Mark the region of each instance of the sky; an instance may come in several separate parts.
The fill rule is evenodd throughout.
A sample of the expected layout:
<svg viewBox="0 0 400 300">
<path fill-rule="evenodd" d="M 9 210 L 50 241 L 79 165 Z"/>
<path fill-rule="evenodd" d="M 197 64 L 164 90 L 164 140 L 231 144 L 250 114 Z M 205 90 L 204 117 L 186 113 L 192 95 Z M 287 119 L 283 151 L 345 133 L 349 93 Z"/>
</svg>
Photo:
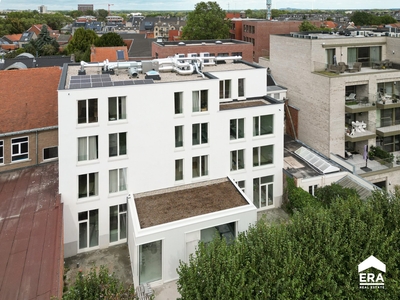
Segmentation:
<svg viewBox="0 0 400 300">
<path fill-rule="evenodd" d="M 93 1 L 67 0 L 34 0 L 30 1 L 24 0 L 0 0 L 0 10 L 16 9 L 17 10 L 37 10 L 40 5 L 45 5 L 49 11 L 54 10 L 76 10 L 78 4 L 93 4 L 95 10 L 100 9 L 108 9 L 108 3 L 112 3 L 111 10 L 128 10 L 132 12 L 139 10 L 171 10 L 175 11 L 184 10 L 193 10 L 196 3 L 202 0 L 169 0 L 165 1 L 155 0 L 124 0 L 114 1 L 110 0 L 106 1 L 102 0 Z M 343 0 L 330 1 L 324 0 L 272 0 L 272 9 L 284 8 L 315 9 L 344 9 L 348 10 L 357 9 L 387 9 L 400 8 L 400 0 L 351 0 L 353 1 Z M 217 2 L 222 9 L 227 10 L 266 9 L 266 0 L 257 1 L 253 0 L 242 1 L 236 0 L 217 0 Z"/>
</svg>

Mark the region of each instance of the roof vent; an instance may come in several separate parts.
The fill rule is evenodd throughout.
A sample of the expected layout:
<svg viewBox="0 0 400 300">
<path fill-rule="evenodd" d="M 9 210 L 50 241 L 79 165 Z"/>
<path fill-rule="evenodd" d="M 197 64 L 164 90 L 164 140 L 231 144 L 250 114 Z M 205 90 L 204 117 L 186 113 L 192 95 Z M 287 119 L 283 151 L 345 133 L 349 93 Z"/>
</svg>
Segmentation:
<svg viewBox="0 0 400 300">
<path fill-rule="evenodd" d="M 215 44 L 222 44 L 222 42 L 218 40 L 218 41 L 215 42 Z"/>
<path fill-rule="evenodd" d="M 187 45 L 183 42 L 180 42 L 179 41 L 178 46 L 184 46 Z"/>
</svg>

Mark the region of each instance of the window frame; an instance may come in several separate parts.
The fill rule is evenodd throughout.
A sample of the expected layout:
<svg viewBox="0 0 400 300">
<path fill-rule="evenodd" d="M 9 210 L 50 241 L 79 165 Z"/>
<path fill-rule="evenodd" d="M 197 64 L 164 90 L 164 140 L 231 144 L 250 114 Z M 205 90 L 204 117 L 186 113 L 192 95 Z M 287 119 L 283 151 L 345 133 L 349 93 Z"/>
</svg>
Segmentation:
<svg viewBox="0 0 400 300">
<path fill-rule="evenodd" d="M 175 181 L 180 181 L 184 180 L 184 160 L 182 159 L 176 159 L 175 162 Z M 180 172 L 179 170 L 180 168 Z"/>
<path fill-rule="evenodd" d="M 58 157 L 58 146 L 51 146 L 53 147 L 49 147 L 43 148 L 43 157 L 42 155 L 43 161 L 44 161 L 57 159 Z M 52 151 L 49 149 L 56 149 L 57 151 L 57 155 L 53 157 L 47 158 L 45 158 L 45 150 Z"/>
<path fill-rule="evenodd" d="M 88 136 L 78 137 L 78 150 L 77 161 L 80 162 L 93 160 L 97 160 L 99 156 L 98 157 L 99 147 L 99 140 L 98 135 L 93 135 L 95 136 Z M 80 155 L 80 147 L 82 146 L 79 141 L 84 139 L 86 139 L 85 146 L 85 152 L 84 159 L 80 159 L 81 156 L 84 156 L 82 155 Z M 91 138 L 95 138 L 95 150 L 92 151 L 92 147 Z M 90 158 L 93 151 L 95 152 L 95 156 L 94 158 Z"/>
<path fill-rule="evenodd" d="M 94 123 L 98 123 L 98 98 L 88 98 L 90 99 L 85 99 L 77 100 L 77 117 L 78 115 L 77 123 L 78 125 Z M 82 116 L 83 114 L 83 109 L 84 111 L 84 117 Z"/>
<path fill-rule="evenodd" d="M 208 164 L 209 166 L 208 159 L 208 155 L 200 155 L 202 156 L 198 156 L 192 157 L 192 178 L 198 178 L 206 176 L 208 176 L 209 172 Z M 195 176 L 195 169 L 194 167 L 195 161 L 196 158 L 198 161 L 198 169 L 198 174 L 199 175 Z"/>
<path fill-rule="evenodd" d="M 192 146 L 195 146 L 207 144 L 209 143 L 208 133 L 209 131 L 208 127 L 208 123 L 194 123 L 196 124 L 192 124 Z M 195 137 L 195 127 L 198 127 L 196 137 L 197 135 L 197 140 Z M 198 142 L 196 143 L 194 142 L 198 140 Z M 206 132 L 205 133 L 205 134 L 202 133 Z"/>
<path fill-rule="evenodd" d="M 274 117 L 273 113 L 268 115 L 254 116 L 253 119 L 253 137 L 272 134 L 274 133 Z M 264 124 L 264 127 L 262 122 L 266 122 L 268 124 Z M 272 130 L 268 130 L 268 125 L 271 129 Z M 268 119 L 271 118 L 271 120 Z"/>
<path fill-rule="evenodd" d="M 273 144 L 271 145 L 266 145 L 255 147 L 253 147 L 253 167 L 258 167 L 270 165 L 274 164 L 274 146 Z M 263 155 L 263 154 L 267 154 L 265 155 L 271 154 L 270 160 L 269 157 Z"/>
<path fill-rule="evenodd" d="M 93 210 L 78 212 L 78 251 L 84 249 L 98 247 L 99 245 L 99 209 L 93 209 Z M 84 247 L 81 247 L 81 224 L 86 224 L 86 234 L 85 243 Z M 97 243 L 93 245 L 90 244 L 92 239 L 93 237 Z M 94 225 L 94 230 L 95 231 L 91 230 L 92 222 L 95 221 L 93 225 Z M 84 216 L 85 212 L 86 214 L 86 219 Z M 98 212 L 94 215 L 92 214 L 96 212 Z M 96 219 L 94 220 L 93 221 L 93 216 Z M 91 235 L 93 234 L 93 231 L 95 235 Z"/>
<path fill-rule="evenodd" d="M 109 207 L 109 243 L 115 243 L 119 242 L 126 241 L 127 237 L 127 205 L 128 204 L 124 203 L 123 204 L 115 205 Z M 113 235 L 112 230 L 116 230 L 116 235 L 117 239 L 116 240 L 112 239 Z M 112 211 L 110 210 L 117 208 L 116 212 L 116 216 L 114 215 L 112 216 Z M 115 221 L 111 219 L 116 217 L 116 223 L 116 224 L 112 223 L 115 222 Z M 122 229 L 123 225 L 125 226 L 124 231 Z M 112 225 L 116 225 L 115 227 L 112 227 Z M 122 234 L 124 233 L 125 235 Z"/>
<path fill-rule="evenodd" d="M 16 162 L 26 160 L 30 159 L 29 158 L 29 136 L 25 136 L 21 137 L 13 138 L 11 140 L 11 160 L 12 162 Z M 26 150 L 25 152 L 22 148 L 26 143 Z M 15 145 L 18 149 L 18 152 L 14 153 L 15 147 Z M 18 140 L 18 142 L 14 141 Z"/>
<path fill-rule="evenodd" d="M 230 79 L 223 79 L 225 80 L 220 80 L 219 87 L 219 99 L 230 99 L 232 96 L 232 80 Z"/>
<path fill-rule="evenodd" d="M 109 136 L 108 149 L 109 147 L 109 158 L 128 155 L 127 154 L 127 132 L 120 132 L 116 133 L 110 133 Z M 116 140 L 115 145 L 114 147 L 111 147 L 111 136 L 115 136 L 114 135 L 116 136 Z M 121 139 L 121 135 L 122 136 L 125 135 L 125 147 L 121 147 L 121 142 L 122 144 L 123 139 Z M 111 155 L 111 149 L 114 149 L 112 148 L 116 148 L 115 155 Z"/>
<path fill-rule="evenodd" d="M 208 90 L 195 90 L 197 91 L 192 91 L 192 113 L 196 113 L 207 112 L 208 110 Z M 195 97 L 195 95 L 197 92 L 197 97 Z"/>
<path fill-rule="evenodd" d="M 256 178 L 253 179 L 253 203 L 257 208 L 257 209 L 261 208 L 270 207 L 274 205 L 274 197 L 273 193 L 274 183 L 274 175 L 269 175 L 265 176 Z M 262 195 L 262 190 L 264 186 L 265 188 L 265 202 L 263 202 Z M 256 188 L 258 185 L 258 190 L 256 194 Z M 272 196 L 270 200 L 270 195 L 269 195 L 271 192 Z M 258 198 L 256 199 L 257 194 Z M 270 181 L 268 180 L 271 179 Z"/>
<path fill-rule="evenodd" d="M 238 97 L 245 97 L 245 78 L 238 78 Z"/>
<path fill-rule="evenodd" d="M 113 194 L 126 191 L 128 190 L 127 183 L 127 168 L 116 168 L 118 169 L 113 169 L 109 170 L 109 194 Z M 113 184 L 111 182 L 112 176 L 112 172 L 116 172 L 116 181 L 115 186 L 116 184 L 116 190 L 112 189 Z"/>
<path fill-rule="evenodd" d="M 230 169 L 231 171 L 235 171 L 244 170 L 245 168 L 245 149 L 239 149 L 237 150 L 232 150 L 230 153 L 230 163 L 231 167 Z M 241 152 L 241 156 L 240 154 Z"/>
<path fill-rule="evenodd" d="M 125 120 L 127 119 L 126 100 L 126 96 L 116 96 L 114 97 L 108 97 L 108 121 L 112 122 L 121 120 Z M 115 112 L 115 118 L 114 115 L 111 115 L 111 110 L 112 106 L 114 106 Z M 115 103 L 111 103 L 111 101 L 115 101 Z"/>
<path fill-rule="evenodd" d="M 87 198 L 98 197 L 99 195 L 99 173 L 97 172 L 93 172 L 91 173 L 79 174 L 78 177 L 78 199 L 83 199 Z M 94 191 L 92 195 L 90 190 L 91 180 L 92 175 L 93 177 L 93 189 Z M 85 195 L 80 191 L 84 189 L 85 187 Z M 81 186 L 81 184 L 85 184 L 85 186 Z M 85 176 L 86 180 L 83 179 Z"/>
<path fill-rule="evenodd" d="M 183 92 L 174 92 L 174 113 L 175 115 L 179 115 L 183 114 L 184 110 L 183 109 Z"/>
<path fill-rule="evenodd" d="M 243 139 L 245 138 L 245 119 L 243 118 L 239 118 L 237 119 L 230 119 L 230 125 L 229 123 L 230 129 L 230 140 L 234 140 Z M 232 126 L 233 120 L 235 123 L 233 128 Z M 233 134 L 234 132 L 234 136 Z"/>
<path fill-rule="evenodd" d="M 184 125 L 179 125 L 175 126 L 175 148 L 182 148 L 184 145 Z"/>
</svg>

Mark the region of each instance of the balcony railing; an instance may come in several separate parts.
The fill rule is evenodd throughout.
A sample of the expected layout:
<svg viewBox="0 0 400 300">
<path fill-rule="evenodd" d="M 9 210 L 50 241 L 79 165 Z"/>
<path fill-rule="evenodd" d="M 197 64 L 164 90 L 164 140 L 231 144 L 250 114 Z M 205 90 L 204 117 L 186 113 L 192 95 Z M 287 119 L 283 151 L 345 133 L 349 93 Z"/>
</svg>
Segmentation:
<svg viewBox="0 0 400 300">
<path fill-rule="evenodd" d="M 333 76 L 341 74 L 355 74 L 350 70 L 352 70 L 354 63 L 349 63 L 349 64 L 345 62 L 346 68 L 338 68 L 338 65 L 328 64 L 320 62 L 315 61 L 313 62 L 314 72 L 320 73 Z M 382 61 L 377 61 L 375 62 L 362 62 L 361 70 L 368 69 L 371 71 L 376 70 L 391 70 L 393 69 L 400 70 L 400 62 L 389 61 L 389 63 Z"/>
<path fill-rule="evenodd" d="M 376 137 L 376 126 L 374 122 L 356 121 L 354 121 L 350 123 L 352 124 L 346 124 L 345 135 L 345 140 L 348 141 L 355 142 L 362 141 L 374 138 Z"/>
</svg>

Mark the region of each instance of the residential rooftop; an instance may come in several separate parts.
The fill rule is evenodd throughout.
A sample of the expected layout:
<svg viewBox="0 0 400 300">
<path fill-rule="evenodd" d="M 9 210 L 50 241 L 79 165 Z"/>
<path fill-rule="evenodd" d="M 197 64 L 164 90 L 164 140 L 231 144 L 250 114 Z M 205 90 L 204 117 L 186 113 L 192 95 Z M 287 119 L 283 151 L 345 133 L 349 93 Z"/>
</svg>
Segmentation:
<svg viewBox="0 0 400 300">
<path fill-rule="evenodd" d="M 219 40 L 194 40 L 174 41 L 154 42 L 156 44 L 166 47 L 174 47 L 178 46 L 181 47 L 205 45 L 205 46 L 216 45 L 233 45 L 244 44 L 248 44 L 249 42 L 239 40 L 231 39 L 223 39 Z"/>
<path fill-rule="evenodd" d="M 134 199 L 141 229 L 145 228 L 197 216 L 220 211 L 250 204 L 228 178 L 213 180 L 199 183 L 191 184 L 134 195 Z"/>
<path fill-rule="evenodd" d="M 21 169 L 0 174 L 0 299 L 49 299 L 53 296 L 60 298 L 62 294 L 63 269 L 62 208 L 58 191 L 58 161 L 33 167 Z"/>
<path fill-rule="evenodd" d="M 62 76 L 59 89 L 70 89 L 95 87 L 116 86 L 126 85 L 162 83 L 167 82 L 177 82 L 199 80 L 207 80 L 215 77 L 209 73 L 220 71 L 230 71 L 247 70 L 255 68 L 260 68 L 260 66 L 240 60 L 227 59 L 214 65 L 205 65 L 202 71 L 204 76 L 195 72 L 190 74 L 179 74 L 175 71 L 157 71 L 157 65 L 161 61 L 167 64 L 165 59 L 154 59 L 154 60 L 138 62 L 117 62 L 118 66 L 114 70 L 114 74 L 111 73 L 103 74 L 102 70 L 104 63 L 88 63 L 85 67 L 75 64 L 70 64 L 65 70 L 65 75 Z M 148 66 L 149 72 L 156 71 L 156 76 L 159 75 L 159 79 L 149 78 L 143 71 L 143 75 L 140 71 L 136 77 L 129 74 L 130 67 L 125 66 L 129 64 L 138 68 L 142 68 L 142 66 Z M 83 68 L 86 73 L 83 75 L 78 75 Z M 188 73 L 183 70 L 182 73 Z"/>
<path fill-rule="evenodd" d="M 240 101 L 233 101 L 224 103 L 220 103 L 220 111 L 234 109 L 238 109 L 250 107 L 255 107 L 267 105 L 272 104 L 265 99 L 263 99 L 259 98 L 261 99 L 256 99 Z"/>
</svg>

